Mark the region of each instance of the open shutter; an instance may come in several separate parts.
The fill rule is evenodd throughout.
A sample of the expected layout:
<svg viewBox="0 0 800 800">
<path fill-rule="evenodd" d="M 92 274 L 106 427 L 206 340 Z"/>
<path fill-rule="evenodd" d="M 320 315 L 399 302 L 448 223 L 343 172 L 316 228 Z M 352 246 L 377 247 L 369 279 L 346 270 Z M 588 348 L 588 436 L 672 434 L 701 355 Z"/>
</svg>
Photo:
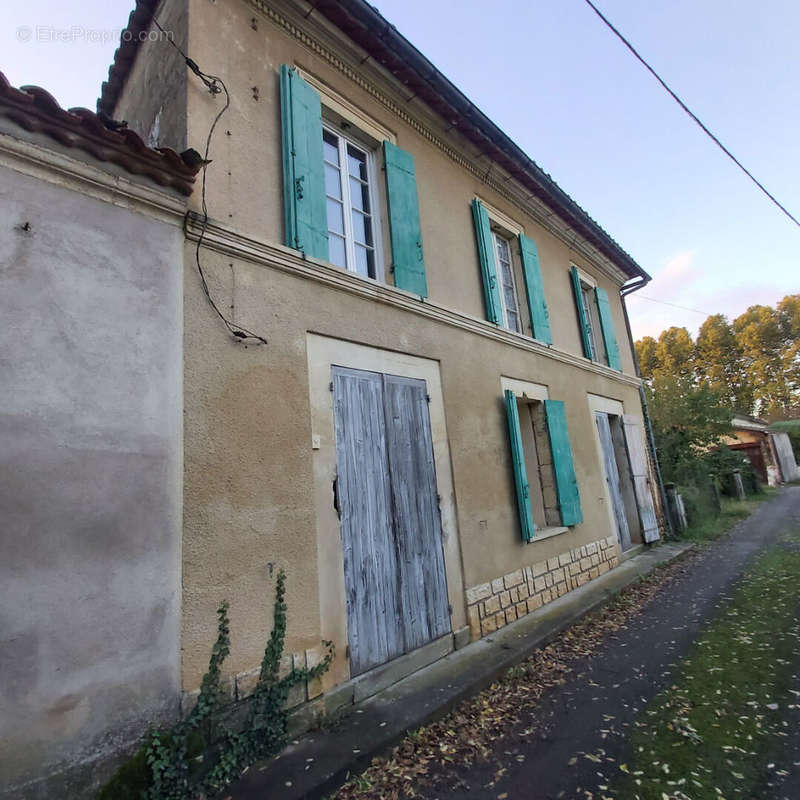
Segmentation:
<svg viewBox="0 0 800 800">
<path fill-rule="evenodd" d="M 533 333 L 534 338 L 551 345 L 552 339 L 547 306 L 544 293 L 537 247 L 535 242 L 523 234 L 519 234 L 519 240 L 520 252 Z"/>
<path fill-rule="evenodd" d="M 643 441 L 642 433 L 638 418 L 627 414 L 622 417 L 628 455 L 634 483 L 635 494 L 645 542 L 653 542 L 658 540 L 659 536 L 658 524 L 651 489 L 648 466 Z"/>
<path fill-rule="evenodd" d="M 329 257 L 326 202 L 324 181 L 321 103 L 319 94 L 288 65 L 281 65 L 280 72 L 284 201 L 286 242 L 288 246 L 303 251 L 305 255 L 327 261 Z"/>
<path fill-rule="evenodd" d="M 522 537 L 524 541 L 529 542 L 534 538 L 535 526 L 533 521 L 530 497 L 530 491 L 525 463 L 517 403 L 516 398 L 511 390 L 505 390 L 505 399 L 507 414 L 517 501 Z"/>
<path fill-rule="evenodd" d="M 383 142 L 392 256 L 392 268 L 395 286 L 423 297 L 428 295 L 423 253 L 416 181 L 413 156 L 388 141 Z"/>
<path fill-rule="evenodd" d="M 477 198 L 472 201 L 472 210 L 485 297 L 487 318 L 490 321 L 498 325 L 503 325 L 502 309 L 492 239 L 491 229 L 488 214 L 481 202 Z"/>
<path fill-rule="evenodd" d="M 579 273 L 576 267 L 571 266 L 571 277 L 577 314 L 585 358 L 586 357 L 593 360 L 594 356 L 590 332 L 590 325 L 584 304 Z"/>
<path fill-rule="evenodd" d="M 566 419 L 564 402 L 557 400 L 545 400 L 544 403 L 553 461 L 557 492 L 563 526 L 579 525 L 583 520 L 580 501 Z"/>
<path fill-rule="evenodd" d="M 609 366 L 617 370 L 621 371 L 621 364 L 618 346 L 615 334 L 608 295 L 605 290 L 597 287 L 595 291 L 602 332 L 608 358 Z"/>
</svg>

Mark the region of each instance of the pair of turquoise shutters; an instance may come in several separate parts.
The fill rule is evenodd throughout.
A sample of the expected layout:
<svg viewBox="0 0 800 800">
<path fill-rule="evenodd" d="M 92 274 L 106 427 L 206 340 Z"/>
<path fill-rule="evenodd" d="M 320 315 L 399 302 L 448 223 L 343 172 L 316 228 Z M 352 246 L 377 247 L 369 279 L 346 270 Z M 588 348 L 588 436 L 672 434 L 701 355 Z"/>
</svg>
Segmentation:
<svg viewBox="0 0 800 800">
<path fill-rule="evenodd" d="M 622 371 L 618 346 L 615 334 L 608 295 L 601 287 L 595 287 L 594 292 L 597 304 L 603 341 L 605 346 L 610 368 Z M 587 358 L 598 361 L 600 356 L 594 352 L 594 347 L 591 335 L 591 328 L 584 305 L 579 272 L 574 265 L 571 269 L 571 277 L 584 353 Z"/>
<path fill-rule="evenodd" d="M 567 426 L 564 401 L 558 400 L 543 400 L 544 408 L 551 448 L 557 495 L 563 526 L 570 526 L 581 523 L 583 519 L 570 441 Z M 505 399 L 511 447 L 513 469 L 522 537 L 528 543 L 534 539 L 535 531 L 530 496 L 516 395 L 510 390 L 505 390 Z"/>
<path fill-rule="evenodd" d="M 323 137 L 321 100 L 319 94 L 290 66 L 282 65 L 280 71 L 285 227 L 287 245 L 317 259 L 329 260 L 328 229 L 323 158 Z M 383 146 L 392 256 L 392 268 L 395 286 L 424 297 L 428 295 L 423 255 L 416 182 L 413 156 L 385 140 Z"/>
<path fill-rule="evenodd" d="M 490 221 L 487 210 L 477 198 L 472 203 L 472 211 L 484 289 L 487 317 L 491 322 L 503 327 L 503 315 Z M 527 299 L 534 338 L 548 344 L 552 343 L 548 309 L 546 304 L 536 243 L 523 234 L 519 234 L 518 240 L 520 257 L 524 276 Z"/>
</svg>

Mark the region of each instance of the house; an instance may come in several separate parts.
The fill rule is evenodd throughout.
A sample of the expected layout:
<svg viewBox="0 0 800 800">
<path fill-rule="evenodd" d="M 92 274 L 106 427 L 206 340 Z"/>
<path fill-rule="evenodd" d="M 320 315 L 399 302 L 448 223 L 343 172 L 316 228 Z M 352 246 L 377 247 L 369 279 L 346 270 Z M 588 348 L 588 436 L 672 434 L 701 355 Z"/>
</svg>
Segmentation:
<svg viewBox="0 0 800 800">
<path fill-rule="evenodd" d="M 723 438 L 723 443 L 732 450 L 740 452 L 749 461 L 762 484 L 773 486 L 796 479 L 798 471 L 788 434 L 784 431 L 770 429 L 770 424 L 765 420 L 737 412 L 732 419 L 733 434 Z"/>
<path fill-rule="evenodd" d="M 151 150 L 131 131 L 111 131 L 92 111 L 64 111 L 42 88 L 13 89 L 0 72 L 0 310 L 4 323 L 0 347 L 0 539 L 0 796 L 18 798 L 82 797 L 94 782 L 94 770 L 139 736 L 150 723 L 167 722 L 177 714 L 180 683 L 181 424 L 183 219 L 197 168 L 170 150 Z"/>
<path fill-rule="evenodd" d="M 132 14 L 97 107 L 102 119 L 121 121 L 151 147 L 194 148 L 211 160 L 188 202 L 181 253 L 126 250 L 166 276 L 182 269 L 182 335 L 164 333 L 164 350 L 183 360 L 180 374 L 172 373 L 169 400 L 148 393 L 148 407 L 183 413 L 176 468 L 158 487 L 182 517 L 179 566 L 173 549 L 165 562 L 170 616 L 179 605 L 179 627 L 159 639 L 181 671 L 166 682 L 188 705 L 199 688 L 216 632 L 216 608 L 224 598 L 230 603 L 232 651 L 224 666 L 232 697 L 245 698 L 254 683 L 270 628 L 275 575 L 286 570 L 288 617 L 286 664 L 317 664 L 331 640 L 337 653 L 329 671 L 293 697 L 308 719 L 369 695 L 453 650 L 505 626 L 608 571 L 639 545 L 659 539 L 658 502 L 623 294 L 645 285 L 648 274 L 539 167 L 364 0 L 329 2 L 234 0 L 189 5 L 188 0 L 141 1 Z M 128 338 L 107 335 L 102 344 L 123 359 Z M 150 560 L 161 552 L 142 543 L 130 555 Z M 84 687 L 74 688 L 74 703 L 85 703 Z"/>
</svg>

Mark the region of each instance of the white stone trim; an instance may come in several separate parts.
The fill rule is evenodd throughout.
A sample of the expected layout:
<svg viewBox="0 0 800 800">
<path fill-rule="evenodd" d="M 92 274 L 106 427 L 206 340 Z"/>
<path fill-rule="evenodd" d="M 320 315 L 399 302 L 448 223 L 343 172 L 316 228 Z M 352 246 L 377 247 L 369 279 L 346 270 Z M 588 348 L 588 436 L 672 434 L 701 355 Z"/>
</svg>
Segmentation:
<svg viewBox="0 0 800 800">
<path fill-rule="evenodd" d="M 619 416 L 624 416 L 624 407 L 622 402 L 618 400 L 590 393 L 586 393 L 591 412 L 603 412 Z"/>
<path fill-rule="evenodd" d="M 529 382 L 503 376 L 501 376 L 501 391 L 511 390 L 516 397 L 531 400 L 543 401 L 549 399 L 548 387 L 544 385 Z"/>
<path fill-rule="evenodd" d="M 482 197 L 476 194 L 476 198 L 483 205 L 490 219 L 513 235 L 518 236 L 524 232 L 524 228 L 518 223 L 502 212 Z"/>
</svg>

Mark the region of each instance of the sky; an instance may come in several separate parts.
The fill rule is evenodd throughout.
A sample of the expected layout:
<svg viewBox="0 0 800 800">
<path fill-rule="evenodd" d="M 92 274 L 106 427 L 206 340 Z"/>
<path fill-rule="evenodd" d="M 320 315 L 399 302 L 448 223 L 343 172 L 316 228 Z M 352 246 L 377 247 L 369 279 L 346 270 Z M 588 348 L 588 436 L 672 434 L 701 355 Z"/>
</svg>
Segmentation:
<svg viewBox="0 0 800 800">
<path fill-rule="evenodd" d="M 786 294 L 800 292 L 800 232 L 699 129 L 582 0 L 494 0 L 493 4 L 471 0 L 371 0 L 388 20 L 512 138 L 654 278 L 650 284 L 627 299 L 634 337 L 653 335 L 672 325 L 686 326 L 694 335 L 708 313 L 723 313 L 732 319 L 756 302 L 773 305 Z M 800 61 L 797 57 L 800 4 L 794 0 L 647 0 L 596 0 L 596 4 L 716 135 L 796 217 L 800 218 Z M 63 105 L 93 107 L 134 0 L 3 0 L 0 10 L 0 69 L 13 85 L 35 84 L 46 88 Z"/>
</svg>

